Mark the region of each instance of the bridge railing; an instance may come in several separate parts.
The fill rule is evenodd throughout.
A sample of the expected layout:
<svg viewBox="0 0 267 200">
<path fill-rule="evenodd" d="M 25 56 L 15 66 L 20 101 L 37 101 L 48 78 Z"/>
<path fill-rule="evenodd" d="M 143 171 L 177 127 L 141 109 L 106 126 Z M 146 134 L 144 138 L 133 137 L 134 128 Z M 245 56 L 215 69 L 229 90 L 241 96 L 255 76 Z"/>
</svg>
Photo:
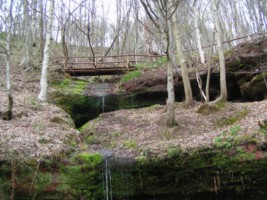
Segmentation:
<svg viewBox="0 0 267 200">
<path fill-rule="evenodd" d="M 102 57 L 104 56 L 86 57 L 67 57 L 69 58 L 61 57 L 57 58 L 61 60 L 62 60 L 62 65 L 65 69 L 72 68 L 90 68 L 94 69 L 103 68 L 126 68 L 135 67 L 137 63 L 143 62 L 147 62 L 151 63 L 155 62 L 156 58 L 159 58 L 165 56 L 163 55 L 121 55 L 117 56 L 110 56 Z"/>
</svg>

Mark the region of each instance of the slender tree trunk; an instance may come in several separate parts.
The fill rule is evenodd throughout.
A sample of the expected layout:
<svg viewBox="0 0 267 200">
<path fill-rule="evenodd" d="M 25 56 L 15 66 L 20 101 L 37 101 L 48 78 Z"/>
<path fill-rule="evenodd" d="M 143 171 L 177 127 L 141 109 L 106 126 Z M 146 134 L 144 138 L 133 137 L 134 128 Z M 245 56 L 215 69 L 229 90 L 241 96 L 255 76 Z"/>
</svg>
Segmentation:
<svg viewBox="0 0 267 200">
<path fill-rule="evenodd" d="M 64 59 L 64 64 L 63 64 L 65 68 L 67 68 L 68 60 L 68 47 L 66 41 L 66 24 L 67 22 L 64 23 L 64 17 L 65 11 L 63 3 L 61 6 L 61 18 L 60 16 L 61 20 L 61 43 L 63 51 Z"/>
<path fill-rule="evenodd" d="M 50 0 L 48 1 L 49 5 L 49 18 L 47 31 L 46 36 L 46 40 L 44 54 L 44 58 L 42 64 L 42 71 L 40 83 L 41 87 L 41 90 L 39 94 L 38 99 L 42 101 L 46 101 L 47 99 L 47 92 L 48 86 L 47 79 L 48 71 L 49 57 L 50 49 L 50 45 L 52 38 L 51 34 L 52 34 L 53 17 L 54 7 L 54 0 Z"/>
<path fill-rule="evenodd" d="M 116 49 L 117 55 L 120 55 L 120 39 L 119 32 L 121 28 L 121 14 L 122 4 L 121 0 L 116 0 L 117 16 L 117 20 L 116 31 L 118 36 L 116 40 Z"/>
<path fill-rule="evenodd" d="M 25 45 L 25 50 L 26 48 L 25 54 L 20 64 L 20 66 L 26 69 L 30 68 L 32 64 L 32 33 L 30 21 L 29 12 L 29 5 L 28 0 L 23 0 L 23 7 L 24 15 L 25 33 L 25 38 L 26 36 Z"/>
<path fill-rule="evenodd" d="M 123 39 L 121 49 L 121 54 L 124 54 L 125 48 L 126 50 L 126 45 L 127 41 L 130 28 L 129 26 L 130 22 L 129 24 L 130 15 L 130 11 L 129 13 L 128 11 L 127 18 L 125 26 L 126 24 L 126 30 L 125 30 Z"/>
<path fill-rule="evenodd" d="M 213 34 L 213 36 L 212 43 L 210 48 L 210 52 L 208 64 L 207 74 L 206 85 L 205 91 L 206 95 L 206 102 L 207 104 L 210 100 L 209 90 L 210 86 L 211 69 L 211 64 L 213 52 L 214 44 L 215 31 Z"/>
<path fill-rule="evenodd" d="M 6 64 L 6 85 L 8 97 L 8 110 L 5 117 L 7 120 L 11 120 L 12 118 L 13 101 L 12 88 L 11 88 L 10 71 L 10 53 L 11 55 L 10 44 L 11 40 L 10 39 L 11 35 L 10 31 L 12 30 L 9 30 L 7 37 L 7 47 Z"/>
<path fill-rule="evenodd" d="M 222 45 L 222 32 L 220 24 L 219 14 L 218 7 L 219 7 L 218 0 L 212 0 L 212 7 L 213 15 L 215 26 L 216 34 L 217 50 L 219 58 L 220 68 L 220 97 L 216 100 L 221 101 L 219 100 L 226 101 L 227 99 L 227 94 L 226 77 L 225 60 Z"/>
<path fill-rule="evenodd" d="M 135 24 L 134 28 L 135 34 L 135 39 L 134 50 L 134 54 L 135 56 L 138 52 L 139 35 L 139 25 L 138 21 L 139 17 L 139 1 L 135 0 L 134 2 L 135 12 Z M 138 60 L 138 59 L 136 56 L 135 59 L 136 63 Z"/>
<path fill-rule="evenodd" d="M 204 64 L 205 62 L 205 57 L 203 47 L 202 49 L 201 35 L 199 27 L 199 17 L 197 13 L 197 11 L 196 4 L 193 9 L 194 9 L 194 24 L 196 32 L 196 37 L 198 50 L 200 58 L 201 63 Z"/>
<path fill-rule="evenodd" d="M 174 42 L 173 35 L 171 27 L 172 27 L 171 24 L 170 20 L 167 20 L 167 25 L 168 23 L 167 29 L 168 33 L 167 31 L 167 86 L 168 98 L 166 103 L 167 105 L 167 125 L 168 127 L 172 127 L 177 124 L 175 118 L 175 111 L 174 107 L 175 99 L 174 85 L 173 74 L 173 44 Z"/>
<path fill-rule="evenodd" d="M 43 16 L 43 0 L 40 0 L 39 6 L 40 14 L 39 26 L 40 30 L 40 48 L 41 60 L 43 60 L 44 52 L 44 31 Z"/>
<path fill-rule="evenodd" d="M 181 40 L 181 36 L 178 25 L 178 19 L 176 13 L 173 15 L 174 19 L 173 27 L 175 35 L 176 36 L 175 41 L 177 53 L 177 60 L 178 60 L 181 67 L 181 70 L 183 82 L 185 95 L 185 101 L 186 105 L 191 105 L 193 102 L 193 98 L 191 86 L 189 78 L 188 73 L 185 56 L 183 52 Z"/>
<path fill-rule="evenodd" d="M 10 67 L 11 43 L 11 29 L 13 21 L 12 16 L 13 4 L 13 0 L 11 0 L 10 5 L 9 13 L 7 22 L 7 31 L 6 50 L 6 86 L 8 98 L 8 109 L 6 113 L 4 114 L 3 119 L 7 120 L 11 120 L 12 118 L 13 112 L 12 114 L 13 104 L 13 98 L 11 85 L 10 74 Z"/>
</svg>

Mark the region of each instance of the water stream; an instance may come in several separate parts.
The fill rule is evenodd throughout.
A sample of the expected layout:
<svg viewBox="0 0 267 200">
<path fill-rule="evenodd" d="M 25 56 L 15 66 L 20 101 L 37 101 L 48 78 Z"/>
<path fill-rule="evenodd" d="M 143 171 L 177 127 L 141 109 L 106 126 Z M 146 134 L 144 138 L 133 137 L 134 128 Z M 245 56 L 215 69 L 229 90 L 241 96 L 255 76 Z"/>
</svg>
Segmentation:
<svg viewBox="0 0 267 200">
<path fill-rule="evenodd" d="M 100 153 L 102 154 L 104 159 L 103 166 L 103 183 L 105 194 L 104 192 L 105 200 L 112 200 L 112 186 L 111 169 L 111 164 L 110 160 L 112 155 L 112 152 L 108 150 L 104 150 Z"/>
<path fill-rule="evenodd" d="M 102 96 L 102 111 L 104 114 L 105 110 L 105 96 Z"/>
<path fill-rule="evenodd" d="M 105 111 L 105 98 L 108 93 L 109 95 L 110 89 L 110 85 L 106 83 L 102 83 L 98 84 L 95 84 L 93 87 L 94 92 L 96 96 L 101 97 L 102 105 L 102 113 L 106 112 Z"/>
</svg>

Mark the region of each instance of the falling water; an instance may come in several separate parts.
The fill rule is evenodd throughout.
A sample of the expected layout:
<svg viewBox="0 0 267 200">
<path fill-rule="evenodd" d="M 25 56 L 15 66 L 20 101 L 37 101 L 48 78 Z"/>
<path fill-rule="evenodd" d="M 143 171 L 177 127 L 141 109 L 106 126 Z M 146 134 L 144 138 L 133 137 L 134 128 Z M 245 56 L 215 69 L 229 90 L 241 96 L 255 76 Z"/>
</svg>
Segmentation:
<svg viewBox="0 0 267 200">
<path fill-rule="evenodd" d="M 110 92 L 110 88 L 109 84 L 103 83 L 101 84 L 95 84 L 93 88 L 94 92 L 96 96 L 101 97 L 102 103 L 102 111 L 104 114 L 105 110 L 105 99 L 106 95 Z"/>
<path fill-rule="evenodd" d="M 102 96 L 102 111 L 104 114 L 105 110 L 105 96 Z"/>
<path fill-rule="evenodd" d="M 108 200 L 112 200 L 112 196 L 111 183 L 111 174 L 110 165 L 109 158 L 106 158 L 105 161 L 105 196 L 106 198 L 104 199 Z"/>
<path fill-rule="evenodd" d="M 112 154 L 112 152 L 108 150 L 104 150 L 101 152 L 104 158 L 104 165 L 103 169 L 104 173 L 103 172 L 104 176 L 104 183 L 105 195 L 104 193 L 105 197 L 105 200 L 112 200 L 112 190 L 111 173 L 111 169 L 110 158 Z"/>
</svg>

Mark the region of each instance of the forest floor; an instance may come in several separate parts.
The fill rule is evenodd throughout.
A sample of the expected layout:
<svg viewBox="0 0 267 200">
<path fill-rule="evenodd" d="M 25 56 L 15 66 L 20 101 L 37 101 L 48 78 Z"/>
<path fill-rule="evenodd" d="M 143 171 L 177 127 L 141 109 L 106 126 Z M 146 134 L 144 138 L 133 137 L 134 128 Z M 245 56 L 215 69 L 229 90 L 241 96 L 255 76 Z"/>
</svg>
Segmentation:
<svg viewBox="0 0 267 200">
<path fill-rule="evenodd" d="M 183 103 L 176 103 L 175 114 L 178 125 L 172 128 L 166 128 L 166 106 L 156 105 L 150 107 L 138 109 L 124 110 L 101 114 L 99 118 L 92 121 L 83 128 L 82 133 L 84 137 L 91 137 L 95 144 L 91 145 L 91 148 L 98 151 L 104 148 L 112 149 L 117 156 L 138 156 L 144 152 L 148 152 L 152 154 L 157 154 L 166 155 L 171 148 L 179 147 L 183 150 L 191 150 L 199 148 L 205 148 L 212 147 L 214 144 L 219 146 L 230 145 L 250 141 L 258 142 L 260 144 L 265 142 L 265 133 L 260 131 L 260 127 L 258 125 L 258 121 L 267 118 L 267 100 L 258 102 L 236 103 L 229 102 L 221 104 L 214 110 L 206 112 L 206 108 L 200 109 L 202 102 L 195 102 L 192 107 L 185 107 Z"/>
<path fill-rule="evenodd" d="M 69 151 L 71 147 L 68 144 L 68 140 L 72 140 L 72 138 L 77 138 L 78 132 L 74 127 L 72 120 L 63 110 L 52 104 L 46 102 L 42 102 L 37 99 L 40 89 L 39 83 L 40 73 L 39 71 L 26 72 L 18 66 L 12 66 L 11 74 L 12 90 L 14 100 L 13 115 L 13 120 L 7 121 L 0 119 L 0 159 L 10 160 L 13 156 L 18 157 L 21 159 L 26 159 L 30 158 L 37 159 L 43 157 L 59 155 L 61 153 L 65 151 Z M 0 113 L 6 111 L 8 103 L 7 94 L 5 87 L 5 76 L 4 74 L 5 70 L 3 65 L 0 66 L 1 76 L 0 95 Z"/>
<path fill-rule="evenodd" d="M 221 146 L 248 140 L 257 142 L 260 144 L 265 142 L 266 138 L 266 132 L 261 131 L 258 122 L 267 119 L 267 100 L 256 102 L 246 102 L 238 103 L 228 102 L 217 105 L 211 109 L 203 107 L 203 103 L 196 101 L 192 107 L 185 107 L 183 103 L 176 103 L 175 108 L 175 114 L 178 125 L 172 128 L 166 128 L 166 107 L 158 105 L 140 109 L 120 110 L 101 114 L 99 118 L 91 121 L 83 127 L 80 133 L 75 129 L 73 123 L 68 115 L 61 109 L 50 103 L 38 101 L 37 97 L 40 90 L 39 82 L 40 76 L 40 70 L 26 72 L 17 65 L 12 65 L 11 77 L 14 101 L 13 118 L 11 121 L 0 120 L 0 159 L 9 159 L 11 154 L 19 154 L 23 157 L 28 157 L 37 158 L 59 154 L 63 151 L 74 150 L 76 144 L 82 146 L 86 143 L 92 151 L 98 151 L 102 149 L 112 149 L 117 156 L 128 155 L 137 156 L 145 151 L 154 154 L 165 154 L 172 147 L 179 147 L 182 149 L 190 149 L 210 147 L 215 144 Z M 3 64 L 0 65 L 0 113 L 6 111 L 8 102 L 5 86 L 5 68 Z M 161 70 L 158 74 L 159 70 L 151 71 L 154 78 L 151 83 L 144 80 L 144 84 L 154 85 L 157 81 L 166 82 L 162 77 L 165 72 Z M 50 81 L 55 78 L 50 76 Z M 233 139 L 234 135 L 238 140 Z M 55 89 L 49 88 L 50 91 Z"/>
</svg>

